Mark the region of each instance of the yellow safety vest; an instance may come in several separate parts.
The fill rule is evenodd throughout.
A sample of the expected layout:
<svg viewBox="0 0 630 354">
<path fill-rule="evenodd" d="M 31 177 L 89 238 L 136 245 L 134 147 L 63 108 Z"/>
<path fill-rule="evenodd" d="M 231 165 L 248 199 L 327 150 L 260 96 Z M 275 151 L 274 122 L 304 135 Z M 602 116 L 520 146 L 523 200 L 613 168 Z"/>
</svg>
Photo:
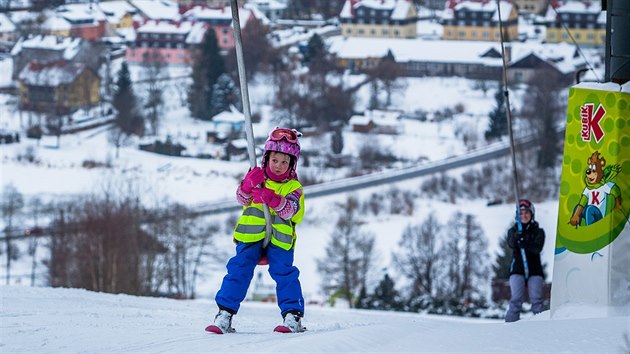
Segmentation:
<svg viewBox="0 0 630 354">
<path fill-rule="evenodd" d="M 235 228 L 234 235 L 235 239 L 242 242 L 256 242 L 265 239 L 265 229 L 266 223 L 262 204 L 252 202 L 249 206 L 245 206 Z M 269 208 L 271 216 L 272 228 L 272 232 L 271 243 L 283 249 L 288 250 L 292 248 L 294 244 L 296 236 L 295 231 L 295 225 L 301 222 L 304 214 L 304 197 L 303 193 L 299 200 L 299 210 L 291 219 L 287 220 L 281 219 L 272 208 Z M 296 180 L 292 180 L 282 183 L 268 180 L 264 183 L 266 187 L 285 197 L 292 192 L 302 187 L 301 183 Z"/>
</svg>

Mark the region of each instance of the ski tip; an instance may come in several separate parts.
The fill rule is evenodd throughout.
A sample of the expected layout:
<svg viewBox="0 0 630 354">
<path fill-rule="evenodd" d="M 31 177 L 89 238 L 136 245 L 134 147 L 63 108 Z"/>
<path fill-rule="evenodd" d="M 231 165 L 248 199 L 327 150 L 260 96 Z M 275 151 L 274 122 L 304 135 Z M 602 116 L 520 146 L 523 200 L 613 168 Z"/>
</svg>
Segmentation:
<svg viewBox="0 0 630 354">
<path fill-rule="evenodd" d="M 278 325 L 278 326 L 274 328 L 274 332 L 283 333 L 292 333 L 291 329 L 287 327 L 282 325 Z"/>
<path fill-rule="evenodd" d="M 218 327 L 214 325 L 210 325 L 205 328 L 205 330 L 206 332 L 218 334 L 224 334 L 222 330 Z"/>
</svg>

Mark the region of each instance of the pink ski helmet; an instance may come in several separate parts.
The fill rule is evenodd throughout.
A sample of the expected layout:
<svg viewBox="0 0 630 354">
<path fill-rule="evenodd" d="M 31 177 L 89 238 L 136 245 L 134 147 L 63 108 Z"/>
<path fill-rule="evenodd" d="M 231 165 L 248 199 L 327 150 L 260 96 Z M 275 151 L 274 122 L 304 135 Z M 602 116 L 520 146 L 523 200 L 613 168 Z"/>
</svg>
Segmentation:
<svg viewBox="0 0 630 354">
<path fill-rule="evenodd" d="M 300 145 L 298 139 L 302 134 L 298 131 L 294 129 L 276 127 L 270 134 L 265 144 L 262 160 L 262 166 L 264 169 L 267 165 L 267 160 L 270 152 L 273 151 L 284 153 L 291 157 L 291 161 L 290 172 L 294 173 L 296 168 L 300 152 Z"/>
</svg>

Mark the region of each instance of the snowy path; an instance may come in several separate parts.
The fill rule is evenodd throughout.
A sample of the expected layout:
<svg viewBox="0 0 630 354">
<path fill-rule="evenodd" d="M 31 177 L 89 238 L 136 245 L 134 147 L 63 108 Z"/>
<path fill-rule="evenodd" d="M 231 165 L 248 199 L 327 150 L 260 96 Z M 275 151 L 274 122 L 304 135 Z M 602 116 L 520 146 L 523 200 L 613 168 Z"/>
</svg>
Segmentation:
<svg viewBox="0 0 630 354">
<path fill-rule="evenodd" d="M 549 320 L 547 313 L 510 325 L 499 321 L 416 315 L 416 314 L 307 307 L 307 316 L 303 323 L 310 329 L 302 334 L 280 334 L 271 331 L 281 320 L 274 304 L 245 303 L 233 323 L 239 333 L 227 335 L 207 334 L 203 330 L 216 312 L 214 302 L 207 300 L 188 301 L 95 293 L 82 290 L 0 286 L 2 301 L 0 353 L 278 353 L 434 353 L 438 352 L 497 353 L 529 352 L 552 353 L 616 353 L 629 352 L 623 337 L 630 325 L 627 317 L 586 319 Z"/>
</svg>

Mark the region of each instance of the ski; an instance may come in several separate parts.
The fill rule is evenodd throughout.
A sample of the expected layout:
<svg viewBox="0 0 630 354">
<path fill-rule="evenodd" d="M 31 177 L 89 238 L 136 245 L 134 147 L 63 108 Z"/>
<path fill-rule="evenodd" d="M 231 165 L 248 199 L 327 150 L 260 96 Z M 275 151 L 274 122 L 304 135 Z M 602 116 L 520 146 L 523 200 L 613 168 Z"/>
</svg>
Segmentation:
<svg viewBox="0 0 630 354">
<path fill-rule="evenodd" d="M 224 333 L 220 328 L 215 325 L 210 325 L 205 328 L 205 330 L 206 332 L 218 334 L 224 334 Z M 232 328 L 229 329 L 232 329 L 227 332 L 228 333 L 233 333 L 236 331 Z"/>
<path fill-rule="evenodd" d="M 299 333 L 304 332 L 306 331 L 306 327 L 302 327 L 298 332 L 294 332 L 289 328 L 285 326 L 281 325 L 279 325 L 274 328 L 274 332 L 281 333 Z"/>
</svg>

